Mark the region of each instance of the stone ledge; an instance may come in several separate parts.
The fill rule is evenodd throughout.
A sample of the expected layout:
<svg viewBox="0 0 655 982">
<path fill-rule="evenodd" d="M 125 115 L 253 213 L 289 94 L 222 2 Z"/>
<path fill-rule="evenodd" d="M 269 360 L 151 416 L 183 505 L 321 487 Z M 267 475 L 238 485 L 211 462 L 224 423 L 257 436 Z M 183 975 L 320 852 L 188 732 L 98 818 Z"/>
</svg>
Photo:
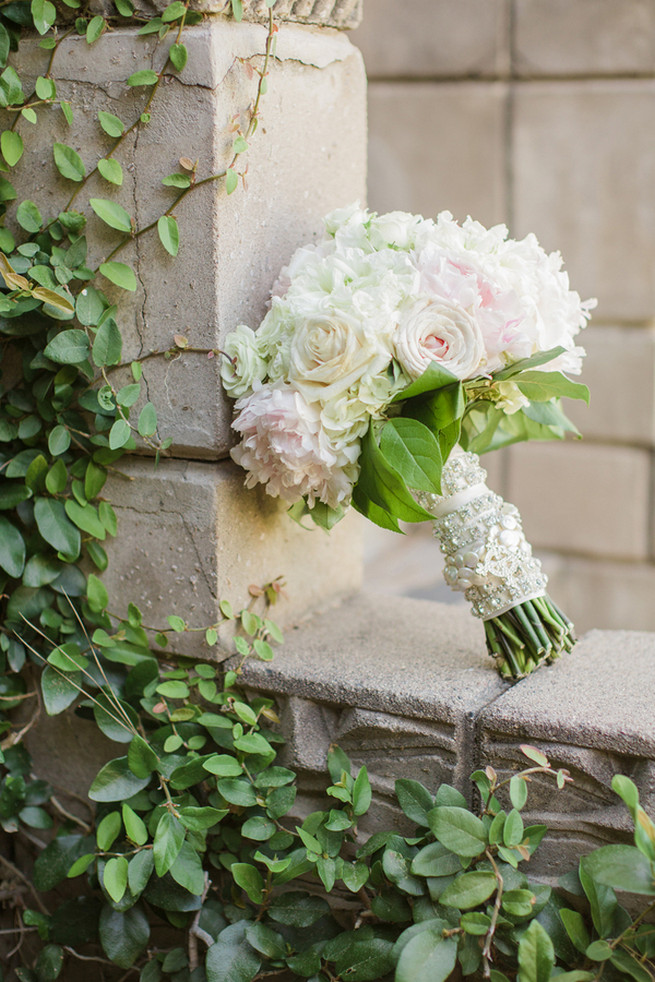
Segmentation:
<svg viewBox="0 0 655 982">
<path fill-rule="evenodd" d="M 342 30 L 352 29 L 358 26 L 362 18 L 362 0 L 275 0 L 272 9 L 275 22 L 289 22 L 335 28 Z M 232 0 L 190 0 L 189 8 L 204 14 L 220 14 L 232 19 Z M 268 22 L 269 10 L 265 0 L 242 0 L 243 21 L 263 23 Z M 135 14 L 150 17 L 162 12 L 168 5 L 169 0 L 135 0 Z M 112 0 L 90 0 L 89 11 L 109 18 L 117 15 Z M 72 20 L 71 12 L 63 10 L 58 18 L 63 22 Z"/>
<path fill-rule="evenodd" d="M 519 746 L 527 742 L 542 748 L 556 766 L 570 769 L 575 783 L 555 795 L 552 780 L 535 778 L 525 821 L 546 821 L 550 830 L 532 867 L 533 874 L 551 878 L 571 869 L 580 854 L 598 845 L 626 837 L 627 813 L 609 787 L 613 774 L 625 773 L 638 783 L 646 810 L 655 808 L 655 720 L 652 713 L 652 676 L 655 663 L 655 633 L 591 631 L 571 654 L 514 685 L 501 681 L 487 655 L 480 626 L 465 609 L 402 598 L 361 594 L 310 621 L 290 634 L 273 663 L 248 663 L 244 678 L 250 688 L 275 695 L 280 703 L 287 740 L 286 759 L 300 774 L 299 814 L 317 807 L 325 756 L 331 741 L 340 744 L 357 765 L 367 764 L 374 792 L 373 804 L 362 831 L 374 831 L 393 823 L 401 830 L 406 824 L 393 799 L 394 777 L 413 777 L 434 791 L 443 780 L 456 785 L 470 798 L 470 772 L 491 763 L 503 777 L 527 765 Z"/>
</svg>

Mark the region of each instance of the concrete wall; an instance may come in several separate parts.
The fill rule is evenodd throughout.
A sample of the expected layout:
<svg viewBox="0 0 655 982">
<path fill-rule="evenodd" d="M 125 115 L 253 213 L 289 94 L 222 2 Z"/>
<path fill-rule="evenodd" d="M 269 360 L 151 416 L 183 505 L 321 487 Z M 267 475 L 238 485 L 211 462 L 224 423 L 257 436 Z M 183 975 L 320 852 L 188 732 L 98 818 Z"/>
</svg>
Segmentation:
<svg viewBox="0 0 655 982">
<path fill-rule="evenodd" d="M 588 353 L 582 380 L 591 387 L 591 409 L 572 405 L 570 415 L 584 434 L 584 443 L 518 446 L 490 461 L 490 484 L 521 509 L 528 538 L 545 560 L 553 593 L 583 631 L 593 627 L 655 629 L 655 537 L 653 533 L 653 449 L 655 442 L 655 145 L 652 122 L 655 109 L 655 3 L 651 0 L 410 0 L 367 0 L 363 25 L 350 36 L 362 51 L 369 76 L 369 205 L 380 212 L 399 208 L 431 215 L 448 208 L 459 220 L 470 214 L 484 223 L 506 222 L 515 237 L 533 231 L 547 250 L 561 249 L 573 286 L 583 297 L 598 296 L 599 306 L 582 340 Z M 426 573 L 427 531 L 412 531 L 410 549 L 404 552 L 388 537 L 369 533 L 372 587 L 443 597 L 437 557 Z M 400 571 L 395 579 L 380 574 L 385 558 Z"/>
</svg>

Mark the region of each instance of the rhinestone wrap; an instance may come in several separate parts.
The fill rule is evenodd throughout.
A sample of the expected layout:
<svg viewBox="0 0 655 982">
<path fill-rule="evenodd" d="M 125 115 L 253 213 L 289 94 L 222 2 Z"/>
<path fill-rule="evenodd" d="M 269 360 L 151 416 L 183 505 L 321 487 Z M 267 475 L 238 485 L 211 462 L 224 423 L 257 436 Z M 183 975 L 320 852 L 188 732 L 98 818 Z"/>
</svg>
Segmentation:
<svg viewBox="0 0 655 982">
<path fill-rule="evenodd" d="M 464 592 L 474 615 L 486 620 L 501 614 L 522 602 L 545 595 L 547 580 L 524 535 L 518 509 L 487 488 L 486 473 L 476 454 L 455 448 L 444 466 L 442 476 L 442 495 L 417 491 L 416 497 L 420 504 L 435 517 L 432 534 L 439 540 L 446 559 L 444 578 L 453 590 Z"/>
</svg>

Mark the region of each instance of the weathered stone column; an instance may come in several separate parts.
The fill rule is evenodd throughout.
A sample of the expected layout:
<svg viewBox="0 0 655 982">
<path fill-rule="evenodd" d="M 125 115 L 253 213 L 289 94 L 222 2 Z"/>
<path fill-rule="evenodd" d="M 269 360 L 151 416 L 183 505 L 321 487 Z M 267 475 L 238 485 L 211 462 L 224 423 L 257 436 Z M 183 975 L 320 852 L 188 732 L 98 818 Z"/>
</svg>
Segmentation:
<svg viewBox="0 0 655 982">
<path fill-rule="evenodd" d="M 247 182 L 228 195 L 223 181 L 210 182 L 187 196 L 176 209 L 181 247 L 175 260 L 164 251 L 155 231 L 137 238 L 117 257 L 135 266 L 138 289 L 132 294 L 105 284 L 118 304 L 118 318 L 125 340 L 122 360 L 141 357 L 148 398 L 157 408 L 160 438 L 171 437 L 170 457 L 158 463 L 141 454 L 120 463 L 125 476 L 112 478 L 105 491 L 119 515 L 119 535 L 111 545 L 106 581 L 115 611 L 134 601 L 143 608 L 149 624 L 162 624 L 173 611 L 198 626 L 218 619 L 218 598 L 228 598 L 237 609 L 249 601 L 248 586 L 282 577 L 287 585 L 275 617 L 284 625 L 357 588 L 360 580 L 360 546 L 355 528 L 347 521 L 329 537 L 320 531 L 306 532 L 291 523 L 278 501 L 243 489 L 243 474 L 229 461 L 231 405 L 220 388 L 220 356 L 211 356 L 236 324 L 259 325 L 274 280 L 295 249 L 319 233 L 323 214 L 365 196 L 365 75 L 361 58 L 341 29 L 357 22 L 357 2 L 277 3 L 272 10 L 279 27 L 257 128 L 236 170 L 247 170 Z M 140 230 L 156 221 L 172 203 L 174 191 L 160 182 L 180 169 L 179 157 L 197 161 L 197 181 L 224 170 L 232 159 L 235 130 L 247 127 L 265 51 L 267 8 L 263 2 L 244 3 L 244 22 L 233 21 L 229 2 L 214 2 L 202 23 L 183 31 L 190 58 L 182 71 L 163 80 L 151 109 L 151 120 L 130 133 L 120 150 L 125 177 L 122 187 L 88 185 L 82 192 L 88 197 L 100 194 L 124 206 Z M 138 118 L 148 93 L 124 84 L 130 73 L 148 67 L 160 69 L 166 54 L 151 36 L 138 37 L 136 27 L 109 31 L 92 49 L 83 37 L 67 37 L 57 55 L 56 75 L 59 95 L 75 94 L 79 109 L 67 130 L 60 114 L 49 116 L 50 136 L 75 148 L 90 170 L 112 144 L 97 124 L 97 110 L 106 110 L 127 121 Z M 40 178 L 34 200 L 45 208 L 53 193 L 64 202 L 72 188 L 43 157 L 44 133 L 25 147 Z M 89 263 L 103 260 L 120 238 L 92 215 L 90 220 L 104 250 Z M 35 45 L 30 56 L 31 74 L 43 73 L 48 54 Z M 177 335 L 188 339 L 189 350 L 165 358 Z"/>
</svg>

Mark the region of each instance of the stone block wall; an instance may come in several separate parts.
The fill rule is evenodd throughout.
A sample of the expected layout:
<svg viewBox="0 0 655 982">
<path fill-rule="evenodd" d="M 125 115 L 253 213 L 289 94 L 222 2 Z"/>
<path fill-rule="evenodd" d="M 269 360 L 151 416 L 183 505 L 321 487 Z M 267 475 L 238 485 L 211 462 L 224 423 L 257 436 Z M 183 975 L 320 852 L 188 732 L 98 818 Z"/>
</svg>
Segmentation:
<svg viewBox="0 0 655 982">
<path fill-rule="evenodd" d="M 217 621 L 219 599 L 228 599 L 237 610 L 251 602 L 249 587 L 280 578 L 286 584 L 275 619 L 286 625 L 357 588 L 362 575 L 359 529 L 347 523 L 332 536 L 300 530 L 286 515 L 283 503 L 243 488 L 244 476 L 228 459 L 232 406 L 220 384 L 220 357 L 207 357 L 221 349 L 224 336 L 242 322 L 256 328 L 264 315 L 273 282 L 296 248 L 322 233 L 322 215 L 365 195 L 366 108 L 363 60 L 341 29 L 357 21 L 360 4 L 351 0 L 290 6 L 279 0 L 274 9 L 279 28 L 257 129 L 237 170 L 247 169 L 247 181 L 228 196 L 222 181 L 205 183 L 175 208 L 180 230 L 180 254 L 172 260 L 153 233 L 134 240 L 124 251 L 137 273 L 137 291 L 129 294 L 108 285 L 108 295 L 115 296 L 124 343 L 123 360 L 142 357 L 147 396 L 157 409 L 160 438 L 171 437 L 171 450 L 158 463 L 141 455 L 123 462 L 107 484 L 106 496 L 116 504 L 121 522 L 118 538 L 109 544 L 110 561 L 105 580 L 117 612 L 133 599 L 147 609 L 151 625 L 165 624 L 166 615 L 174 612 L 200 627 Z M 184 32 L 190 60 L 177 76 L 164 79 L 147 125 L 134 131 L 120 151 L 126 178 L 122 187 L 100 192 L 125 207 L 139 229 L 151 225 L 171 203 L 171 192 L 160 181 L 180 168 L 179 157 L 197 160 L 198 182 L 230 165 L 236 121 L 245 127 L 266 45 L 267 28 L 256 22 L 267 9 L 264 3 L 245 3 L 246 20 L 237 24 L 228 13 L 215 12 Z M 110 144 L 95 118 L 100 108 L 131 121 L 142 111 L 143 93 L 125 85 L 126 76 L 145 66 L 159 68 L 166 55 L 128 26 L 108 32 L 90 58 L 86 38 L 73 35 L 63 40 L 55 69 L 60 96 L 74 93 L 80 106 L 69 129 L 54 113 L 48 124 L 52 141 L 64 138 L 91 168 Z M 30 198 L 45 208 L 53 193 L 65 201 L 70 191 L 41 147 L 28 144 L 21 179 L 30 185 Z M 103 236 L 91 266 L 107 256 L 119 237 L 93 216 L 94 231 Z M 34 43 L 23 69 L 28 76 L 43 73 L 49 54 Z M 165 358 L 177 334 L 187 338 L 190 350 Z M 92 197 L 99 192 L 93 183 L 83 193 Z M 214 2 L 212 10 L 231 6 Z"/>
<path fill-rule="evenodd" d="M 532 230 L 547 250 L 561 249 L 574 288 L 584 297 L 596 296 L 600 303 L 582 341 L 588 353 L 582 378 L 591 388 L 591 408 L 571 404 L 570 415 L 584 435 L 584 444 L 518 445 L 490 462 L 490 484 L 521 509 L 528 538 L 544 559 L 553 592 L 583 632 L 591 627 L 655 629 L 655 544 L 653 536 L 655 417 L 655 150 L 651 124 L 655 103 L 655 6 L 651 0 L 418 0 L 403 5 L 394 0 L 369 0 L 361 27 L 351 34 L 363 53 L 369 77 L 369 205 L 380 212 L 398 208 L 430 215 L 448 208 L 460 220 L 469 214 L 486 224 L 504 221 L 517 238 Z M 385 537 L 370 533 L 371 583 L 377 588 L 444 597 L 436 556 L 432 573 L 419 572 L 420 557 L 430 555 L 426 532 L 411 532 L 417 563 L 398 560 L 399 546 Z M 405 566 L 395 583 L 378 573 L 385 555 Z"/>
<path fill-rule="evenodd" d="M 366 765 L 373 789 L 373 806 L 360 824 L 363 836 L 392 827 L 412 833 L 394 798 L 394 782 L 400 777 L 417 779 L 434 794 L 442 781 L 454 785 L 471 801 L 470 773 L 491 763 L 503 779 L 530 765 L 519 749 L 524 742 L 544 750 L 555 768 L 567 768 L 574 782 L 558 793 L 552 780 L 537 774 L 530 784 L 526 823 L 547 823 L 549 831 L 530 865 L 530 873 L 551 880 L 576 867 L 579 856 L 609 842 L 630 841 L 628 813 L 609 786 L 614 773 L 626 774 L 638 784 L 644 809 L 655 814 L 655 730 L 652 711 L 651 682 L 655 659 L 655 634 L 621 631 L 591 631 L 570 654 L 514 685 L 502 682 L 486 652 L 482 627 L 464 609 L 416 600 L 362 594 L 292 632 L 272 663 L 247 663 L 246 680 L 253 689 L 273 694 L 282 710 L 286 762 L 299 771 L 301 792 L 297 805 L 299 816 L 325 806 L 326 756 L 331 742 L 343 748 L 357 766 Z"/>
</svg>

